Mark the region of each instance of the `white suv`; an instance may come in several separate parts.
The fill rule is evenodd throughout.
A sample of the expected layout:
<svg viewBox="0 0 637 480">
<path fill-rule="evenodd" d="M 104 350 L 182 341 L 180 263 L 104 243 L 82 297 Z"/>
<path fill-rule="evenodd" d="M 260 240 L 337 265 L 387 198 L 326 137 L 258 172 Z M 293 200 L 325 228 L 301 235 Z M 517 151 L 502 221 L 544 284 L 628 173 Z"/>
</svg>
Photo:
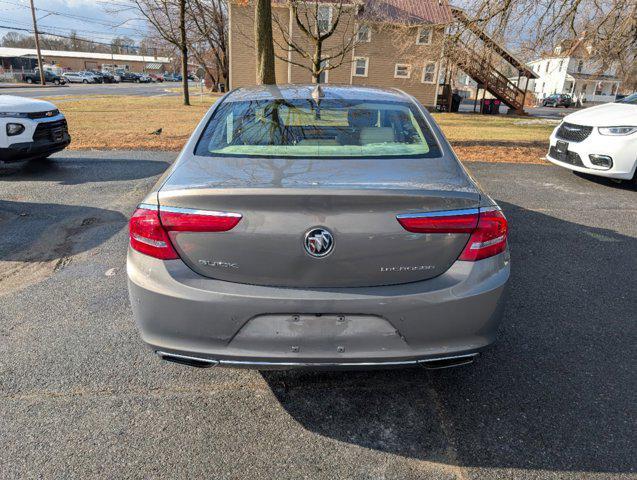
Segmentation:
<svg viewBox="0 0 637 480">
<path fill-rule="evenodd" d="M 563 121 L 553 132 L 550 137 L 550 146 L 547 159 L 555 164 L 575 171 L 622 180 L 635 180 L 637 163 L 637 93 L 615 103 L 601 105 L 578 111 L 564 117 Z"/>
<path fill-rule="evenodd" d="M 49 102 L 8 95 L 0 95 L 0 163 L 7 162 L 45 158 L 53 153 L 64 149 L 70 142 L 66 119 L 53 104 Z"/>
</svg>

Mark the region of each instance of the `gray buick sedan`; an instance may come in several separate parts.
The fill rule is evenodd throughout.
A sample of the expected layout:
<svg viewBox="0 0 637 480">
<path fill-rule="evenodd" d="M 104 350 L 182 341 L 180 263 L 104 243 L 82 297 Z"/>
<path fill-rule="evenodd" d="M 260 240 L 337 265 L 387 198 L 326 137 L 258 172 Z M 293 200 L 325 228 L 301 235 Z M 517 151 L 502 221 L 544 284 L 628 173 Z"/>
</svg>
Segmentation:
<svg viewBox="0 0 637 480">
<path fill-rule="evenodd" d="M 259 368 L 343 368 L 403 366 L 445 367 L 470 363 L 483 348 L 494 342 L 510 268 L 506 219 L 495 202 L 479 188 L 463 168 L 434 120 L 414 98 L 398 90 L 341 86 L 306 86 L 240 88 L 225 95 L 205 115 L 176 161 L 138 207 L 130 219 L 130 245 L 127 264 L 131 305 L 143 340 L 164 360 L 200 367 L 223 366 Z"/>
</svg>

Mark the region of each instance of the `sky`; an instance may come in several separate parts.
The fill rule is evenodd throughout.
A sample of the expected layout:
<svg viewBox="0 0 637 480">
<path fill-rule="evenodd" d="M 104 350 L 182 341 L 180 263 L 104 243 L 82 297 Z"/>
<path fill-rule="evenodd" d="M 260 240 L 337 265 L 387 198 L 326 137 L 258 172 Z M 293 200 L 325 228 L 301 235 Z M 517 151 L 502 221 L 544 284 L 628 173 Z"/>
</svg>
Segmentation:
<svg viewBox="0 0 637 480">
<path fill-rule="evenodd" d="M 39 31 L 68 35 L 72 30 L 76 31 L 79 37 L 90 39 L 95 41 L 109 43 L 115 36 L 129 36 L 138 42 L 141 38 L 145 29 L 145 24 L 136 11 L 128 5 L 127 0 L 34 0 L 37 13 Z M 8 26 L 32 29 L 32 22 L 29 4 L 29 0 L 0 0 L 0 26 Z M 5 28 L 0 28 L 0 37 L 10 30 Z"/>
</svg>

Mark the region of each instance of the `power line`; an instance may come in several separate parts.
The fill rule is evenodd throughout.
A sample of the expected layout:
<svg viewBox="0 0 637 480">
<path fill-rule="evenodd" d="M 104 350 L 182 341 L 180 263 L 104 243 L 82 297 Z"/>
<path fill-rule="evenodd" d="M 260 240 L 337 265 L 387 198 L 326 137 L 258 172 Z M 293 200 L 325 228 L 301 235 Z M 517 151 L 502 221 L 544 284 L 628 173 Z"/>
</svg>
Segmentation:
<svg viewBox="0 0 637 480">
<path fill-rule="evenodd" d="M 43 25 L 43 27 L 52 30 L 57 31 L 78 32 L 82 32 L 91 34 L 100 37 L 107 39 L 112 39 L 114 35 L 103 32 L 92 30 L 81 29 L 66 27 L 59 27 L 55 26 Z M 11 19 L 10 22 L 19 26 L 26 26 L 31 24 L 20 21 Z M 133 35 L 131 36 L 136 36 L 143 37 L 147 34 L 145 33 L 147 32 L 137 31 L 137 35 Z M 126 33 L 121 33 L 119 35 L 132 35 Z"/>
<path fill-rule="evenodd" d="M 38 34 L 68 39 L 81 41 L 93 44 L 102 45 L 113 47 L 112 43 L 107 43 L 91 40 L 84 39 L 79 37 L 72 37 L 43 31 L 38 28 Z M 0 29 L 3 29 L 17 31 L 24 31 L 32 34 L 35 32 L 31 29 L 4 25 L 0 25 Z"/>
<path fill-rule="evenodd" d="M 35 10 L 59 16 L 61 16 L 73 19 L 90 21 L 107 27 L 140 31 L 134 27 L 129 27 L 121 26 L 125 23 L 132 20 L 142 20 L 138 18 L 129 18 L 118 24 L 101 19 L 75 14 L 60 12 L 37 7 Z M 1 3 L 23 8 L 29 8 L 28 6 L 19 3 L 15 3 L 4 0 L 0 0 Z"/>
</svg>

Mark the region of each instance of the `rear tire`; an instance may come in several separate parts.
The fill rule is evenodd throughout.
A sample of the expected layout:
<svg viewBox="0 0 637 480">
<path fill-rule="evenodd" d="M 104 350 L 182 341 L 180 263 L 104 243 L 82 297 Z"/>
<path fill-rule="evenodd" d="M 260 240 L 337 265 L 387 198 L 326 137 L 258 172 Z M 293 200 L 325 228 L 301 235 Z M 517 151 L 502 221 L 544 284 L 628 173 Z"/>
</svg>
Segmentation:
<svg viewBox="0 0 637 480">
<path fill-rule="evenodd" d="M 33 82 L 32 77 L 31 79 L 30 77 L 26 79 L 26 83 L 28 84 L 32 84 Z"/>
<path fill-rule="evenodd" d="M 55 78 L 54 83 L 55 85 L 59 86 L 60 84 L 60 80 L 56 79 Z"/>
<path fill-rule="evenodd" d="M 85 79 L 81 82 L 84 84 L 88 84 L 89 83 L 88 80 Z"/>
</svg>

